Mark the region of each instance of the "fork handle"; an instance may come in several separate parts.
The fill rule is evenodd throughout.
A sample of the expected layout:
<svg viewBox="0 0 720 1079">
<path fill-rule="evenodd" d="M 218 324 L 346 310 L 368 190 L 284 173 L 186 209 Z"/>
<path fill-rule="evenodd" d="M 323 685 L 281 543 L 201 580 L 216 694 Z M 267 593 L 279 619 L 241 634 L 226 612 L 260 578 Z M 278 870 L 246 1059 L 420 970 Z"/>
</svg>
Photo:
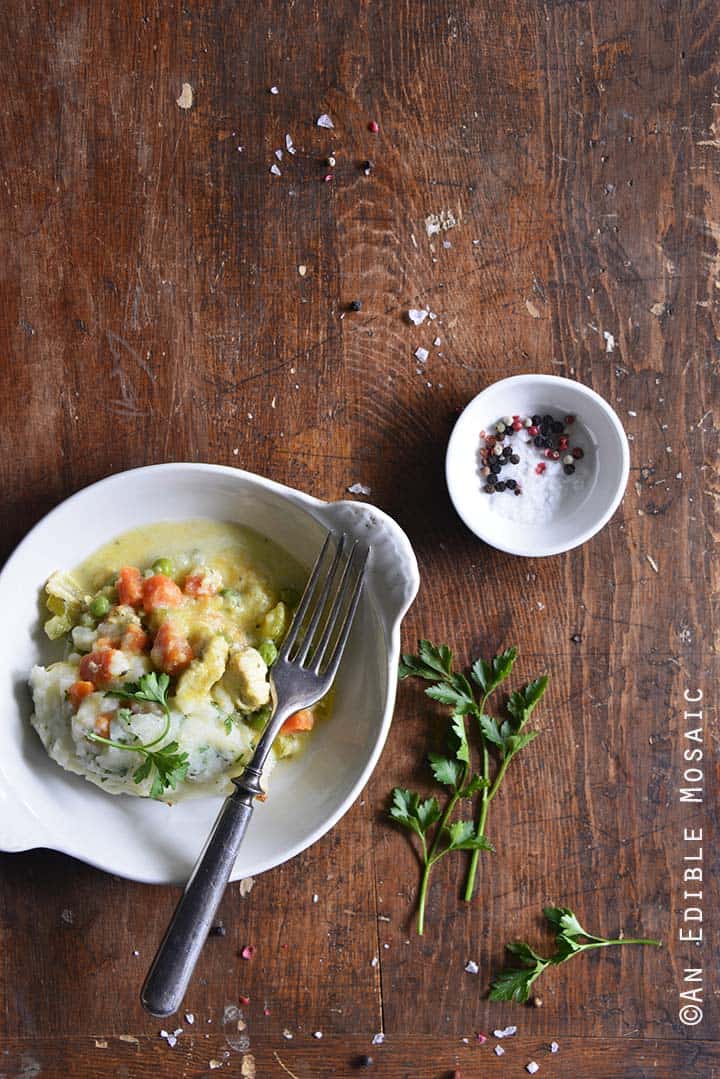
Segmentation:
<svg viewBox="0 0 720 1079">
<path fill-rule="evenodd" d="M 171 1015 L 179 1009 L 218 907 L 226 888 L 237 854 L 252 815 L 254 799 L 261 791 L 258 773 L 249 767 L 236 783 L 237 790 L 226 799 L 176 909 L 144 983 L 141 993 L 141 1003 L 150 1014 L 160 1017 Z"/>
</svg>

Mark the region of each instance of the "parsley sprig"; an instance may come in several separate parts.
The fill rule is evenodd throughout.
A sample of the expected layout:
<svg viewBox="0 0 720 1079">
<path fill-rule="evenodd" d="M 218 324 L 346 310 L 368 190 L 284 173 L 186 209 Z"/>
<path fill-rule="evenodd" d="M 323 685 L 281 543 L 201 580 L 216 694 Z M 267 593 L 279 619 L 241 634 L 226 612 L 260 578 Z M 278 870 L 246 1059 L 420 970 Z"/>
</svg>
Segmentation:
<svg viewBox="0 0 720 1079">
<path fill-rule="evenodd" d="M 423 934 L 425 906 L 430 873 L 434 864 L 451 849 L 472 851 L 464 897 L 467 902 L 472 899 L 480 851 L 494 849 L 486 837 L 488 811 L 513 757 L 536 737 L 538 732 L 524 729 L 547 686 L 547 675 L 542 676 L 511 694 L 506 704 L 507 717 L 496 719 L 486 713 L 488 701 L 511 673 L 517 657 L 517 648 L 511 647 L 488 662 L 477 658 L 467 674 L 454 670 L 452 650 L 446 645 L 435 646 L 426 640 L 419 640 L 417 654 L 402 655 L 399 678 L 417 677 L 432 683 L 425 691 L 430 698 L 452 709 L 447 735 L 447 754 L 429 754 L 428 760 L 435 780 L 450 789 L 443 811 L 435 797 L 421 801 L 417 793 L 395 788 L 390 816 L 397 823 L 420 836 L 423 869 L 418 902 L 418 933 Z M 476 793 L 480 794 L 476 821 L 449 821 L 459 800 L 472 798 Z M 479 771 L 473 772 L 466 717 L 474 721 L 481 764 Z"/>
<path fill-rule="evenodd" d="M 525 1002 L 529 999 L 532 985 L 548 967 L 563 963 L 584 951 L 611 946 L 633 944 L 662 947 L 662 941 L 643 938 L 626 938 L 610 939 L 593 935 L 584 929 L 573 912 L 567 908 L 545 907 L 544 912 L 545 918 L 556 931 L 556 953 L 546 959 L 540 955 L 527 943 L 518 941 L 508 943 L 505 948 L 521 965 L 505 968 L 493 981 L 490 996 L 490 1000 Z"/>
<path fill-rule="evenodd" d="M 178 783 L 185 778 L 189 765 L 188 754 L 179 751 L 179 744 L 174 740 L 155 750 L 169 733 L 171 717 L 167 696 L 170 680 L 166 673 L 149 672 L 141 676 L 137 683 L 127 683 L 116 689 L 107 691 L 106 695 L 126 700 L 153 703 L 161 707 L 165 719 L 162 731 L 155 739 L 146 743 L 125 743 L 103 737 L 93 732 L 86 734 L 88 740 L 115 748 L 142 754 L 144 759 L 133 774 L 134 782 L 138 785 L 154 772 L 150 793 L 151 798 L 160 798 L 167 789 L 176 789 Z M 120 709 L 119 714 L 128 718 L 130 714 L 127 709 Z"/>
</svg>

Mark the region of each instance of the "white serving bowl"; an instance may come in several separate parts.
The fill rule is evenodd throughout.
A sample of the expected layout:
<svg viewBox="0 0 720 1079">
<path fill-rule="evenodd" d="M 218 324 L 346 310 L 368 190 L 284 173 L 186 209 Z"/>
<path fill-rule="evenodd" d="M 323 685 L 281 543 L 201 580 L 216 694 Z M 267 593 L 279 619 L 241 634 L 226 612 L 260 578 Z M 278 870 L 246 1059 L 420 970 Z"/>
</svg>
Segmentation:
<svg viewBox="0 0 720 1079">
<path fill-rule="evenodd" d="M 459 417 L 451 435 L 446 456 L 446 480 L 452 502 L 463 521 L 478 537 L 499 550 L 523 556 L 545 556 L 564 552 L 580 545 L 597 533 L 610 519 L 623 497 L 629 475 L 629 449 L 626 435 L 616 413 L 601 396 L 579 382 L 551 375 L 527 374 L 501 380 L 487 387 L 470 402 Z M 504 415 L 530 415 L 534 414 L 575 415 L 577 423 L 573 429 L 585 449 L 585 456 L 578 464 L 584 484 L 567 484 L 567 495 L 551 518 L 536 526 L 509 521 L 502 513 L 504 495 L 488 495 L 481 492 L 484 482 L 479 472 L 480 430 L 489 430 Z"/>
<path fill-rule="evenodd" d="M 311 566 L 327 529 L 343 529 L 373 545 L 365 588 L 338 677 L 332 718 L 317 728 L 300 758 L 279 763 L 270 781 L 268 801 L 258 804 L 231 878 L 235 880 L 263 872 L 295 856 L 325 834 L 351 806 L 368 779 L 381 753 L 391 722 L 396 689 L 400 622 L 419 589 L 417 564 L 407 537 L 392 519 L 372 506 L 358 502 L 327 503 L 247 472 L 206 464 L 178 463 L 141 468 L 104 479 L 69 498 L 40 521 L 11 556 L 0 575 L 0 728 L 3 749 L 0 755 L 0 850 L 15 851 L 38 847 L 53 848 L 130 879 L 153 883 L 185 882 L 217 814 L 221 800 L 212 797 L 192 798 L 172 806 L 126 795 L 110 795 L 50 761 L 28 719 L 33 707 L 26 681 L 32 664 L 49 660 L 52 651 L 42 632 L 39 599 L 45 580 L 56 568 L 72 568 L 117 534 L 156 521 L 202 517 L 245 524 L 279 543 L 304 565 Z"/>
</svg>

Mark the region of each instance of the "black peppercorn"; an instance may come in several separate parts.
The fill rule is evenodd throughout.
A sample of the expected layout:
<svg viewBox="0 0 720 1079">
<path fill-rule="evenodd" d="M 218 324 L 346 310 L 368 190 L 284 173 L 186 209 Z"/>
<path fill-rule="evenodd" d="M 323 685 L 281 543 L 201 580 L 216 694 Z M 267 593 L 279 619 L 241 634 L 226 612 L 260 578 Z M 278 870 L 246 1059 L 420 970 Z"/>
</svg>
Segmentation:
<svg viewBox="0 0 720 1079">
<path fill-rule="evenodd" d="M 209 931 L 209 936 L 224 937 L 226 934 L 226 930 L 224 926 L 220 924 L 218 924 L 211 927 Z"/>
<path fill-rule="evenodd" d="M 566 475 L 572 475 L 576 470 L 574 465 L 567 464 L 563 466 L 564 472 Z"/>
<path fill-rule="evenodd" d="M 489 466 L 492 474 L 496 475 L 500 473 L 501 469 L 501 464 L 497 461 L 493 461 Z"/>
<path fill-rule="evenodd" d="M 538 426 L 542 423 L 542 418 L 539 414 L 535 414 L 531 417 L 532 419 L 532 423 L 534 426 Z"/>
<path fill-rule="evenodd" d="M 510 458 L 512 455 L 512 451 L 511 447 L 508 446 L 503 448 L 502 456 L 506 459 Z"/>
<path fill-rule="evenodd" d="M 551 428 L 554 434 L 561 434 L 564 429 L 564 424 L 560 421 L 553 421 L 551 425 Z"/>
<path fill-rule="evenodd" d="M 362 310 L 362 302 L 359 300 L 354 300 L 349 303 L 348 307 L 350 311 L 358 312 Z"/>
<path fill-rule="evenodd" d="M 544 438 L 539 434 L 534 437 L 533 441 L 535 446 L 539 448 L 543 447 L 545 442 Z"/>
<path fill-rule="evenodd" d="M 362 1067 L 369 1067 L 373 1065 L 373 1058 L 367 1054 L 363 1054 L 357 1058 L 357 1066 Z"/>
<path fill-rule="evenodd" d="M 506 488 L 506 484 L 504 481 L 500 481 L 496 484 L 495 489 L 496 491 L 501 492 L 505 490 Z"/>
<path fill-rule="evenodd" d="M 505 483 L 506 487 L 511 490 L 515 490 L 517 483 L 514 479 L 508 479 Z"/>
</svg>

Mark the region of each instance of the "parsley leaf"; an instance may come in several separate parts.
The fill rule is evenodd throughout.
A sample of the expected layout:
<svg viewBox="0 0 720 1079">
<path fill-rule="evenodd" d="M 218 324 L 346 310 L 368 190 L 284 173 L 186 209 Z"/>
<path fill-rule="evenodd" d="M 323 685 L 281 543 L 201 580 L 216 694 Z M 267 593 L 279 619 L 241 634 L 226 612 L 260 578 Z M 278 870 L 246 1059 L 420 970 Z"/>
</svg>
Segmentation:
<svg viewBox="0 0 720 1079">
<path fill-rule="evenodd" d="M 150 797 L 159 799 L 167 789 L 176 789 L 178 783 L 184 779 L 190 766 L 187 753 L 179 751 L 179 745 L 176 740 L 160 746 L 170 730 L 171 716 L 167 695 L 170 679 L 166 673 L 149 672 L 141 676 L 137 683 L 127 683 L 116 689 L 107 691 L 106 695 L 122 699 L 157 704 L 164 712 L 164 724 L 161 733 L 150 742 L 125 743 L 106 738 L 92 732 L 86 734 L 87 740 L 123 750 L 140 753 L 144 758 L 133 774 L 134 781 L 137 785 L 153 775 Z M 118 708 L 118 717 L 127 724 L 133 715 L 128 708 Z"/>
<path fill-rule="evenodd" d="M 511 759 L 537 736 L 537 731 L 523 731 L 524 726 L 546 689 L 548 678 L 544 675 L 511 694 L 507 706 L 507 715 L 499 720 L 485 712 L 490 697 L 512 673 L 518 654 L 516 647 L 507 648 L 488 662 L 480 658 L 473 663 L 468 674 L 453 668 L 453 651 L 446 645 L 435 645 L 425 639 L 420 639 L 417 654 L 403 654 L 399 669 L 399 679 L 417 677 L 431 684 L 424 689 L 427 696 L 450 709 L 445 752 L 428 754 L 429 766 L 435 781 L 447 789 L 443 810 L 434 798 L 421 803 L 419 795 L 401 788 L 394 790 L 390 819 L 420 836 L 423 870 L 418 901 L 418 932 L 423 933 L 425 904 L 430 873 L 435 862 L 451 850 L 470 850 L 472 854 L 465 892 L 466 901 L 471 899 L 480 850 L 493 850 L 485 834 L 489 804 L 497 793 Z M 480 792 L 477 821 L 452 821 L 452 815 L 459 799 L 471 799 Z M 474 774 L 471 769 L 473 752 L 465 720 L 466 715 L 477 719 L 482 767 Z"/>
<path fill-rule="evenodd" d="M 528 943 L 516 941 L 507 944 L 506 949 L 520 965 L 506 968 L 493 979 L 490 995 L 490 1000 L 526 1002 L 529 998 L 532 984 L 549 966 L 555 966 L 565 962 L 582 951 L 610 946 L 632 944 L 662 946 L 662 942 L 644 938 L 628 938 L 610 939 L 592 935 L 584 929 L 574 913 L 568 908 L 546 907 L 543 912 L 550 925 L 558 931 L 556 938 L 557 951 L 548 958 L 541 957 Z"/>
</svg>

